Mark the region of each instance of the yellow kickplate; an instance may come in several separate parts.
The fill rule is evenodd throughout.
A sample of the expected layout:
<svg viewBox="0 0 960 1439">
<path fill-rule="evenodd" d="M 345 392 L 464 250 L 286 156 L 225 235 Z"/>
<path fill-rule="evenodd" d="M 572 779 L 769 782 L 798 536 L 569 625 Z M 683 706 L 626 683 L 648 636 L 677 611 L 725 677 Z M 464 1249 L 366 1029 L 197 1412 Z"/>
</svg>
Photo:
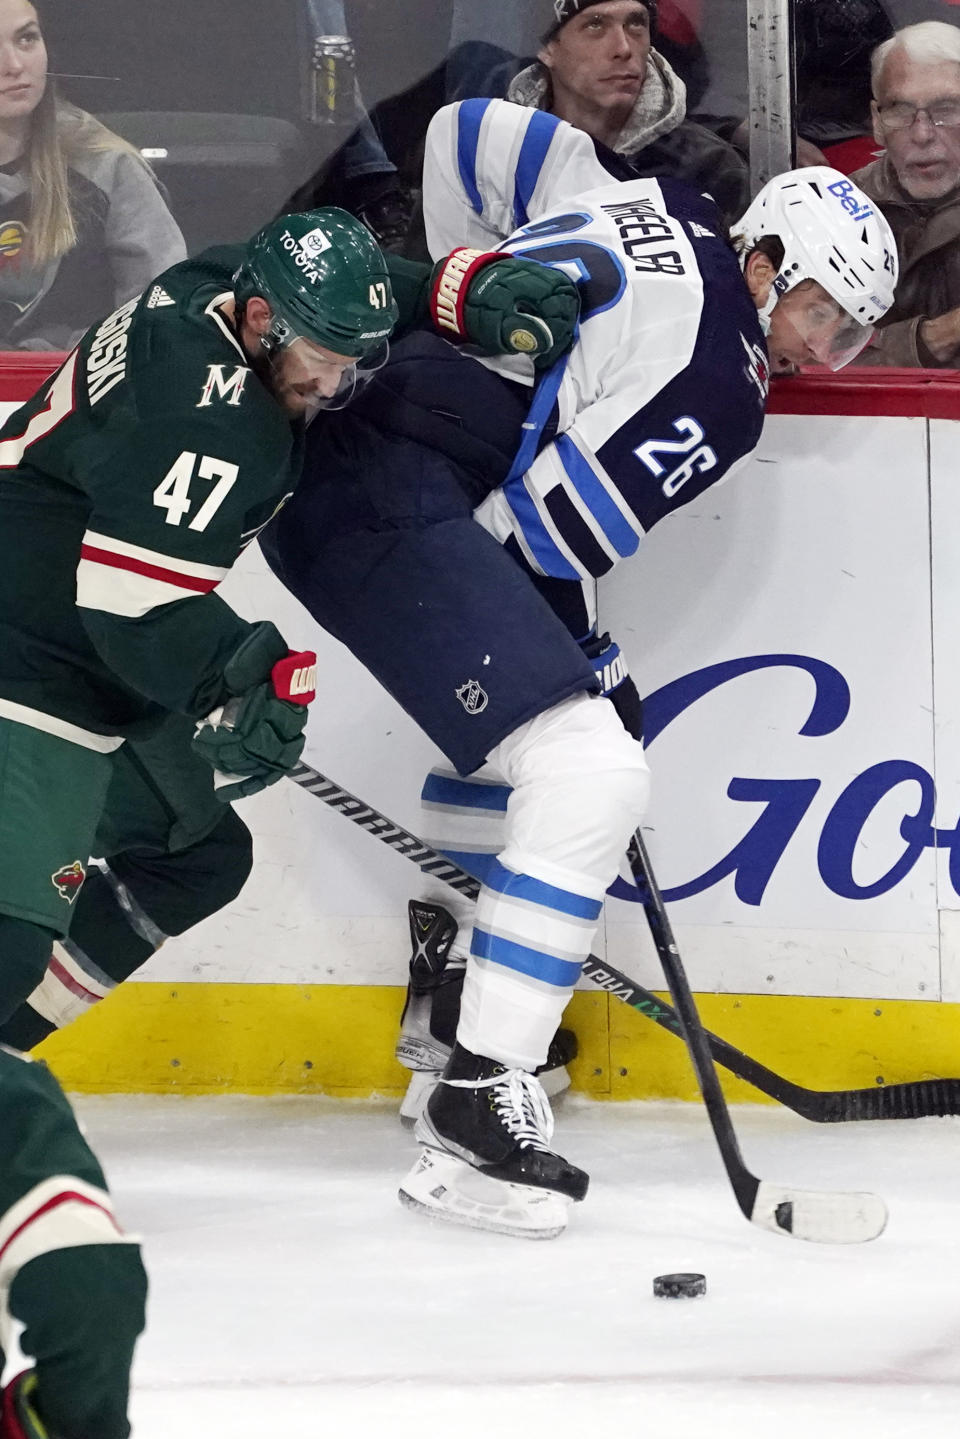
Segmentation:
<svg viewBox="0 0 960 1439">
<path fill-rule="evenodd" d="M 50 1038 L 38 1051 L 68 1089 L 83 1092 L 147 1092 L 279 1094 L 316 1092 L 345 1097 L 400 1096 L 408 1074 L 393 1057 L 404 992 L 393 986 L 127 983 L 68 1029 Z M 786 1077 L 815 1089 L 844 1088 L 960 1074 L 960 1007 L 935 1002 L 847 1000 L 769 996 L 697 995 L 698 1007 L 708 1028 Z M 682 1042 L 604 993 L 577 992 L 563 1021 L 577 1033 L 581 1053 L 570 1067 L 575 1088 L 601 1099 L 697 1099 L 697 1089 Z M 729 1098 L 740 1101 L 763 1099 L 749 1085 L 724 1079 Z"/>
</svg>

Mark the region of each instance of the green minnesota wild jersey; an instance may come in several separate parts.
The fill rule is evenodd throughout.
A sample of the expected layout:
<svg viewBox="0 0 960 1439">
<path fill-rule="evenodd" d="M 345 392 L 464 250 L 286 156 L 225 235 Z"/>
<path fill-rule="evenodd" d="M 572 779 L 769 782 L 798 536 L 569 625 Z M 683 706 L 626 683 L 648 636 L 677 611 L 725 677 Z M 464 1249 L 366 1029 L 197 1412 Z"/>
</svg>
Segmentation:
<svg viewBox="0 0 960 1439">
<path fill-rule="evenodd" d="M 94 736 L 146 733 L 169 709 L 202 715 L 220 700 L 219 672 L 249 628 L 214 592 L 241 552 L 292 491 L 299 468 L 301 433 L 257 378 L 222 311 L 242 250 L 230 246 L 174 266 L 145 292 L 91 328 L 55 375 L 0 429 L 0 527 L 8 560 L 0 577 L 0 713 L 84 742 L 83 736 L 44 722 L 47 715 Z"/>
<path fill-rule="evenodd" d="M 0 1045 L 0 1291 L 6 1293 L 15 1274 L 31 1259 L 53 1250 L 89 1244 L 129 1243 L 117 1222 L 102 1170 L 81 1134 L 69 1104 L 46 1067 Z"/>
<path fill-rule="evenodd" d="M 233 563 L 291 494 L 299 473 L 304 425 L 291 421 L 254 372 L 223 311 L 243 249 L 224 246 L 170 268 L 148 290 L 91 328 L 57 373 L 0 428 L 0 525 L 6 559 L 0 570 L 0 714 L 100 750 L 114 749 L 121 738 L 147 734 L 170 710 L 201 716 L 223 701 L 222 666 L 251 628 L 214 593 Z M 404 320 L 411 324 L 425 309 L 427 267 L 404 262 L 397 277 Z"/>
</svg>

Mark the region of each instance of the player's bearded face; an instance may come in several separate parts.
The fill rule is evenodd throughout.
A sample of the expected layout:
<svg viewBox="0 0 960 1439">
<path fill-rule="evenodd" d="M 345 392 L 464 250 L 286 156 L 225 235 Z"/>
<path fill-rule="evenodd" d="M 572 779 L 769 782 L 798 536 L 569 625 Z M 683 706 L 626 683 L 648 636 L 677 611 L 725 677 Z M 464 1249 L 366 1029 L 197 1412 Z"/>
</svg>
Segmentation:
<svg viewBox="0 0 960 1439">
<path fill-rule="evenodd" d="M 268 381 L 269 387 L 277 400 L 290 415 L 297 418 L 309 416 L 324 399 L 332 399 L 356 364 L 355 358 L 341 355 L 326 349 L 304 338 L 297 338 L 287 345 L 272 352 L 269 358 Z"/>
</svg>

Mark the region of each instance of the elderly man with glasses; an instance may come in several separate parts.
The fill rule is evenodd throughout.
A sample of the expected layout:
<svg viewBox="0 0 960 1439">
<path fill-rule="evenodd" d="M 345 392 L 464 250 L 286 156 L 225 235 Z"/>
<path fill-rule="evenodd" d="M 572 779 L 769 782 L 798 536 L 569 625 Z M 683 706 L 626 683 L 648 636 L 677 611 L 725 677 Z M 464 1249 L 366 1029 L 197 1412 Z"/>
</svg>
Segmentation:
<svg viewBox="0 0 960 1439">
<path fill-rule="evenodd" d="M 872 58 L 873 121 L 875 137 L 886 152 L 851 177 L 877 205 L 892 227 L 899 250 L 900 274 L 895 303 L 869 349 L 864 351 L 856 363 L 916 367 L 960 367 L 960 29 L 942 22 L 926 22 L 904 28 L 874 50 Z"/>
</svg>

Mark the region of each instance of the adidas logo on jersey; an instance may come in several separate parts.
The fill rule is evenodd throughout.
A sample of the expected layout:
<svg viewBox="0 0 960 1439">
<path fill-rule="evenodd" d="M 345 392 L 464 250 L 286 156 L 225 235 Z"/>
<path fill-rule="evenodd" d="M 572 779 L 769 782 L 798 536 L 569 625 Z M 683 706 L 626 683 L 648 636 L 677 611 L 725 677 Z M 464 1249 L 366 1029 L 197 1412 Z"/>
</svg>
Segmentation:
<svg viewBox="0 0 960 1439">
<path fill-rule="evenodd" d="M 708 238 L 715 239 L 716 235 L 712 230 L 695 222 L 691 222 L 690 225 L 691 234 L 696 238 Z"/>
<path fill-rule="evenodd" d="M 154 309 L 168 306 L 172 306 L 176 303 L 160 285 L 155 285 L 152 289 L 147 302 L 147 309 Z"/>
</svg>

